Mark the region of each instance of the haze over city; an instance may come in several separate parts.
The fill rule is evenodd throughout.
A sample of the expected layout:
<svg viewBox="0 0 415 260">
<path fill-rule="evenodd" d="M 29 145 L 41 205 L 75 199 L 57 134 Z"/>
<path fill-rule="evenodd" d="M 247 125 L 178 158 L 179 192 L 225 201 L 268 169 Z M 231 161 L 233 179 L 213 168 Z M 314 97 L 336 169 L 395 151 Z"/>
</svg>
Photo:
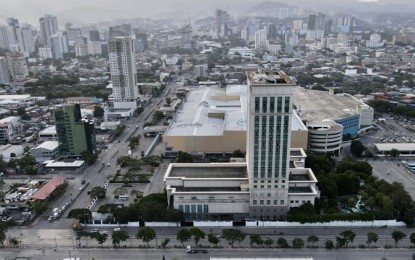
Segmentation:
<svg viewBox="0 0 415 260">
<path fill-rule="evenodd" d="M 152 1 L 140 0 L 123 0 L 119 1 L 105 0 L 96 1 L 92 0 L 81 0 L 65 1 L 43 0 L 34 1 L 30 0 L 0 0 L 0 18 L 5 18 L 19 14 L 22 16 L 22 21 L 33 23 L 41 16 L 47 13 L 57 15 L 61 17 L 60 22 L 66 22 L 70 20 L 81 23 L 91 23 L 116 19 L 121 19 L 141 17 L 148 17 L 160 15 L 161 19 L 165 13 L 169 17 L 188 17 L 193 19 L 202 18 L 211 14 L 209 11 L 218 8 L 227 9 L 233 14 L 249 14 L 251 8 L 257 4 L 265 1 L 258 0 L 225 0 L 221 1 L 215 0 L 200 0 L 196 1 L 188 0 L 156 0 Z M 344 11 L 347 12 L 359 11 L 380 12 L 384 11 L 389 12 L 406 12 L 415 10 L 415 6 L 411 0 L 348 0 L 344 1 L 324 0 L 317 0 L 307 1 L 301 0 L 283 1 L 268 1 L 271 2 L 282 3 L 304 8 L 309 8 L 313 10 L 322 10 L 330 12 Z"/>
</svg>

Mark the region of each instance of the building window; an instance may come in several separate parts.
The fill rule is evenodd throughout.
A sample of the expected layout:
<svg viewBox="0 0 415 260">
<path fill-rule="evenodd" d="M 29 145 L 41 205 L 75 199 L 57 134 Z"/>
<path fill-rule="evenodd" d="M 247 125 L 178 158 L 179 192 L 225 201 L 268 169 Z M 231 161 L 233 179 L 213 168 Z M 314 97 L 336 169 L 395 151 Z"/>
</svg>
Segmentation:
<svg viewBox="0 0 415 260">
<path fill-rule="evenodd" d="M 178 208 L 179 211 L 184 212 L 184 208 L 183 205 L 179 205 Z"/>
<path fill-rule="evenodd" d="M 260 205 L 264 205 L 264 200 L 260 200 Z"/>
<path fill-rule="evenodd" d="M 255 97 L 255 113 L 259 113 L 260 102 L 260 98 L 259 97 Z"/>
<path fill-rule="evenodd" d="M 196 213 L 196 205 L 191 205 L 191 213 Z"/>
<path fill-rule="evenodd" d="M 276 200 L 274 200 L 274 205 L 277 205 L 278 203 L 278 201 Z"/>
<path fill-rule="evenodd" d="M 189 205 L 185 205 L 185 213 L 190 213 L 190 206 Z"/>
<path fill-rule="evenodd" d="M 284 205 L 284 200 L 280 200 L 280 204 L 283 205 Z"/>
<path fill-rule="evenodd" d="M 270 112 L 273 113 L 274 113 L 275 103 L 275 97 L 270 97 Z"/>
<path fill-rule="evenodd" d="M 253 205 L 257 205 L 257 200 L 253 200 Z"/>
<path fill-rule="evenodd" d="M 267 97 L 263 97 L 262 100 L 262 111 L 263 113 L 267 113 Z"/>
<path fill-rule="evenodd" d="M 267 200 L 267 205 L 271 205 L 271 200 Z"/>
<path fill-rule="evenodd" d="M 208 205 L 206 204 L 204 205 L 203 206 L 203 213 L 208 213 Z"/>
</svg>

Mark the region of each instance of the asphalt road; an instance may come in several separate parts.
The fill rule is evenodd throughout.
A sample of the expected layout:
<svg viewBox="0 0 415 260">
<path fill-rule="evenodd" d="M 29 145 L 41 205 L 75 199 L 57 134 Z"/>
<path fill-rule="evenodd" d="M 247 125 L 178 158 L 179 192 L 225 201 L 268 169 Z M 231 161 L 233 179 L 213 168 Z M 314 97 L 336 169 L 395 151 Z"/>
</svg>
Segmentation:
<svg viewBox="0 0 415 260">
<path fill-rule="evenodd" d="M 84 174 L 74 175 L 66 175 L 72 178 L 65 194 L 56 202 L 50 208 L 51 211 L 54 207 L 61 207 L 65 202 L 74 200 L 66 211 L 66 213 L 75 208 L 84 208 L 88 206 L 91 201 L 90 196 L 86 193 L 96 186 L 103 186 L 108 177 L 115 173 L 117 165 L 116 162 L 117 158 L 128 154 L 128 139 L 134 131 L 134 136 L 141 134 L 145 122 L 145 118 L 153 113 L 160 102 L 167 97 L 171 97 L 175 94 L 173 90 L 177 84 L 173 82 L 166 86 L 166 90 L 170 89 L 169 95 L 157 97 L 152 99 L 150 104 L 144 107 L 144 111 L 138 116 L 125 121 L 126 127 L 121 136 L 117 139 L 107 145 L 107 149 L 103 150 L 95 164 L 85 169 Z M 70 228 L 72 220 L 66 218 L 65 213 L 58 221 L 50 222 L 42 217 L 37 219 L 32 225 L 40 229 L 51 228 Z M 161 192 L 163 185 L 163 177 L 165 169 L 161 166 L 156 171 L 149 184 L 143 188 L 145 195 L 156 192 Z M 132 157 L 141 158 L 141 151 L 145 151 L 150 145 L 152 138 L 145 138 L 141 138 L 139 146 L 133 150 Z M 86 180 L 90 184 L 81 191 L 79 189 L 82 180 Z M 113 194 L 107 194 L 109 197 Z M 136 131 L 137 125 L 139 129 Z M 45 216 L 49 215 L 46 212 Z M 110 165 L 106 166 L 108 162 Z"/>
<path fill-rule="evenodd" d="M 76 250 L 60 249 L 56 250 L 52 249 L 5 249 L 0 252 L 0 256 L 7 260 L 13 260 L 17 257 L 30 257 L 31 260 L 57 260 L 72 257 L 79 257 L 83 260 L 87 259 L 112 260 L 116 259 L 161 260 L 164 256 L 166 260 L 171 260 L 175 258 L 181 260 L 208 260 L 212 257 L 303 257 L 312 257 L 316 260 L 356 260 L 360 259 L 369 260 L 403 260 L 412 259 L 413 249 L 344 249 L 340 250 L 310 249 L 306 248 L 300 249 L 237 249 L 233 248 L 213 249 L 208 249 L 208 253 L 204 254 L 200 253 L 190 254 L 186 254 L 184 249 L 108 249 L 95 248 L 91 249 L 86 249 Z"/>
</svg>

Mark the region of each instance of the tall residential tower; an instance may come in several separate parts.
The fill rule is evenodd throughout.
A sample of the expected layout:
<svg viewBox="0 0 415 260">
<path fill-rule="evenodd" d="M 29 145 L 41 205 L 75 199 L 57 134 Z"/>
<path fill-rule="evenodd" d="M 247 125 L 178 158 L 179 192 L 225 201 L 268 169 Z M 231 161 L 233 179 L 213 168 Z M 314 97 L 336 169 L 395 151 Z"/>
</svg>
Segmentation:
<svg viewBox="0 0 415 260">
<path fill-rule="evenodd" d="M 131 37 L 113 37 L 115 38 L 110 38 L 108 46 L 109 50 L 109 58 L 111 78 L 113 86 L 113 91 L 114 109 L 136 109 L 139 94 L 137 85 L 135 57 L 133 45 L 133 41 Z"/>
<path fill-rule="evenodd" d="M 288 199 L 289 165 L 291 134 L 290 130 L 292 114 L 292 97 L 295 84 L 286 74 L 281 71 L 250 71 L 248 74 L 248 91 L 247 158 L 249 178 L 250 194 L 250 215 L 255 218 L 270 219 L 286 214 L 288 208 Z"/>
<path fill-rule="evenodd" d="M 39 21 L 41 37 L 40 38 L 40 44 L 49 46 L 50 44 L 50 40 L 49 40 L 52 35 L 58 32 L 58 21 L 56 16 L 49 15 L 45 15 L 45 16 L 40 18 Z"/>
</svg>

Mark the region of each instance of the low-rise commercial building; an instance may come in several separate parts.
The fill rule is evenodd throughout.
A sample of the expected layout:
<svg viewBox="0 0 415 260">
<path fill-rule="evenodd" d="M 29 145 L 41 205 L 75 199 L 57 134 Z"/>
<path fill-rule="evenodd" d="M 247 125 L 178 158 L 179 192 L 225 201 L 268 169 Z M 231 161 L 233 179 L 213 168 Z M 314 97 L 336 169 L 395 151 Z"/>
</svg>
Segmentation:
<svg viewBox="0 0 415 260">
<path fill-rule="evenodd" d="M 46 160 L 50 160 L 58 156 L 59 152 L 59 145 L 58 141 L 46 141 L 41 144 L 30 150 L 30 154 L 35 158 L 36 162 L 42 162 Z"/>
</svg>

